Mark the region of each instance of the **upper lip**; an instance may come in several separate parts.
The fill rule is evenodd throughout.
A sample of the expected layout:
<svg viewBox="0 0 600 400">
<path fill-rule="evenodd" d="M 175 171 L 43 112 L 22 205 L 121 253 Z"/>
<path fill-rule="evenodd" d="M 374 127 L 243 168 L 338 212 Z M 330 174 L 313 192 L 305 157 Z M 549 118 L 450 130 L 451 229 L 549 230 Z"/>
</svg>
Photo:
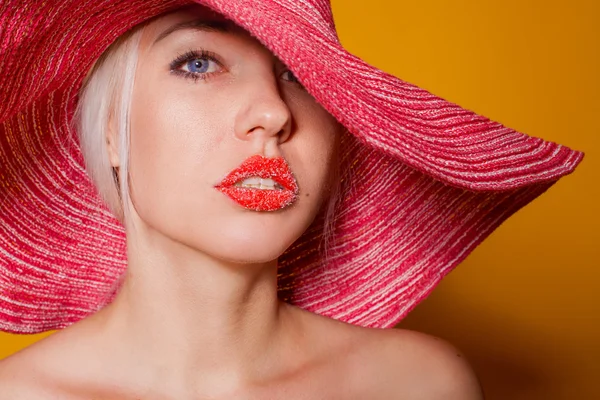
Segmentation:
<svg viewBox="0 0 600 400">
<path fill-rule="evenodd" d="M 254 177 L 258 177 L 264 179 L 272 179 L 286 189 L 296 193 L 298 192 L 298 185 L 289 166 L 283 157 L 268 158 L 261 155 L 253 155 L 245 160 L 225 177 L 217 187 L 225 187 L 232 186 L 241 181 L 247 178 Z"/>
</svg>

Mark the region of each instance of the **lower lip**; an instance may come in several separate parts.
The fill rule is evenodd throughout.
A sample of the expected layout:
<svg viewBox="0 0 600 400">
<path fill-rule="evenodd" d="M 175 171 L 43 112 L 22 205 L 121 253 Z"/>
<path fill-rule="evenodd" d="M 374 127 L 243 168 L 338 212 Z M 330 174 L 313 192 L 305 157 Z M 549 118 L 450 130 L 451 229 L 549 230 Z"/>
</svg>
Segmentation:
<svg viewBox="0 0 600 400">
<path fill-rule="evenodd" d="M 293 204 L 296 199 L 295 193 L 287 189 L 279 190 L 271 190 L 246 188 L 235 186 L 230 186 L 226 187 L 216 187 L 219 191 L 226 195 L 244 208 L 255 211 L 274 211 L 283 209 Z"/>
</svg>

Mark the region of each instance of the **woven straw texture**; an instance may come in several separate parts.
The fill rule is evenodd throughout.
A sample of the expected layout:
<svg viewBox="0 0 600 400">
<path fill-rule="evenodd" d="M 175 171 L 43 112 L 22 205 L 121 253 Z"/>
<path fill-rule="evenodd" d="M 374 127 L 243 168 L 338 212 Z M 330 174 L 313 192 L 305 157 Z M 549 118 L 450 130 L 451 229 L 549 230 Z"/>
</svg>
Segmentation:
<svg viewBox="0 0 600 400">
<path fill-rule="evenodd" d="M 395 325 L 504 220 L 575 169 L 584 154 L 541 139 L 529 137 L 447 101 L 377 69 L 345 51 L 339 44 L 328 0 L 198 0 L 236 22 L 260 40 L 290 68 L 309 92 L 352 133 L 344 139 L 342 153 L 343 195 L 334 226 L 334 245 L 326 265 L 318 249 L 323 228 L 320 217 L 280 259 L 279 296 L 307 310 L 362 326 L 386 328 Z M 103 307 L 113 294 L 108 291 L 126 267 L 124 230 L 102 203 L 84 169 L 75 133 L 70 126 L 82 80 L 96 58 L 121 34 L 149 18 L 191 2 L 178 0 L 51 0 L 43 2 L 11 0 L 0 5 L 0 321 L 0 331 L 33 333 L 66 327 Z"/>
</svg>

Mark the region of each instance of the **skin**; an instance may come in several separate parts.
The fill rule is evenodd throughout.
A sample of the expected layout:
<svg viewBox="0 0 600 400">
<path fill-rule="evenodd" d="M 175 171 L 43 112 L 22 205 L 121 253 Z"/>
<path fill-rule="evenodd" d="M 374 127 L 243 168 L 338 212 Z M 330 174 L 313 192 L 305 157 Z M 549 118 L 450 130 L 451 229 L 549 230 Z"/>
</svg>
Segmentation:
<svg viewBox="0 0 600 400">
<path fill-rule="evenodd" d="M 112 305 L 0 362 L 0 398 L 53 399 L 417 399 L 482 399 L 477 380 L 464 358 L 449 344 L 434 337 L 409 331 L 360 328 L 307 312 L 277 300 L 276 259 L 304 232 L 326 201 L 341 127 L 303 88 L 280 61 L 247 33 L 231 25 L 229 32 L 179 30 L 155 42 L 163 32 L 178 23 L 197 20 L 226 21 L 204 8 L 194 7 L 156 19 L 146 27 L 142 36 L 131 113 L 130 216 L 126 223 L 129 262 L 125 285 Z M 291 207 L 272 213 L 246 211 L 212 187 L 232 169 L 251 155 L 285 156 L 300 185 L 300 199 Z M 221 65 L 211 64 L 208 79 L 194 81 L 170 70 L 169 63 L 183 52 L 200 47 L 218 54 Z M 116 135 L 112 130 L 106 140 L 113 167 L 120 167 Z"/>
</svg>

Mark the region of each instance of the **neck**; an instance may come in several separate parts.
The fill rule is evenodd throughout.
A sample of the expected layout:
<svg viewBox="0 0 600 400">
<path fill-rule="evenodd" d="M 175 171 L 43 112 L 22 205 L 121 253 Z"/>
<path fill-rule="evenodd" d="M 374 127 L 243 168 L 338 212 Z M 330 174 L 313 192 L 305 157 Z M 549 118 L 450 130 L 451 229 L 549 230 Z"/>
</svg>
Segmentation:
<svg viewBox="0 0 600 400">
<path fill-rule="evenodd" d="M 128 272 L 116 300 L 102 311 L 103 337 L 119 347 L 118 351 L 129 358 L 140 372 L 142 385 L 155 384 L 157 374 L 165 387 L 190 387 L 191 382 L 205 391 L 212 385 L 216 391 L 241 386 L 245 382 L 261 380 L 272 370 L 281 370 L 281 360 L 290 359 L 284 354 L 290 350 L 301 331 L 289 318 L 294 309 L 277 299 L 277 261 L 259 264 L 237 264 L 218 260 L 149 230 L 136 234 L 135 240 L 128 239 Z"/>
</svg>

